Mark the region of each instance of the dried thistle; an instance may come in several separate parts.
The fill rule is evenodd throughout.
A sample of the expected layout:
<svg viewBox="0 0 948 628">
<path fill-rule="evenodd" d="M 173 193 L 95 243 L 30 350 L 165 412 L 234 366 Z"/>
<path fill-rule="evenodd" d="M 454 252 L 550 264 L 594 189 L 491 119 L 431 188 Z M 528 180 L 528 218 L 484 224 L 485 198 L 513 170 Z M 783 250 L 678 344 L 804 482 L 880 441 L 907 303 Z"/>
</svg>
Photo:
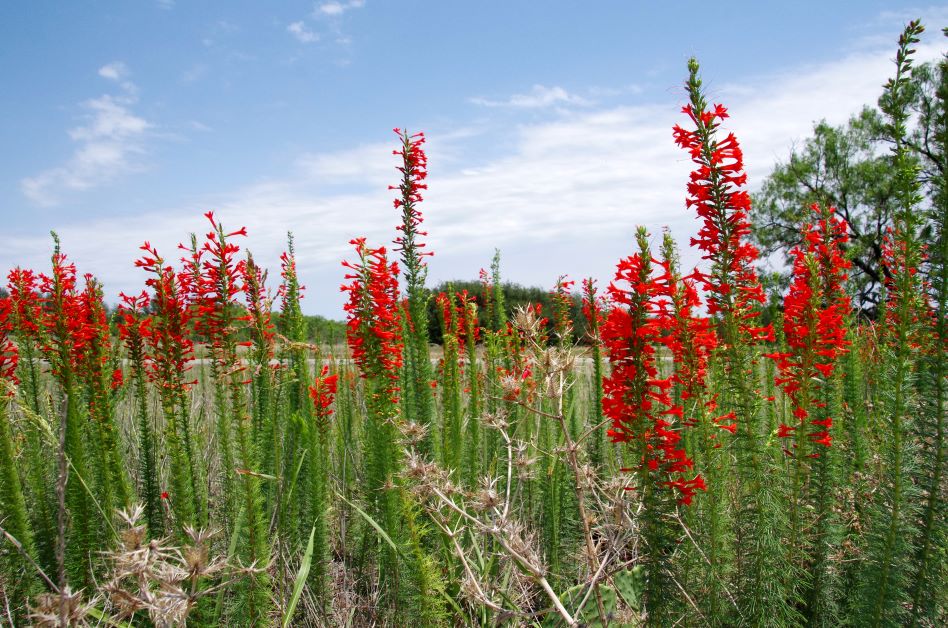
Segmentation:
<svg viewBox="0 0 948 628">
<path fill-rule="evenodd" d="M 60 593 L 44 593 L 37 596 L 35 605 L 31 607 L 31 611 L 29 617 L 34 626 L 42 628 L 56 628 L 63 625 L 72 626 L 89 626 L 87 619 L 91 610 L 98 602 L 98 598 L 94 597 L 87 602 L 83 602 L 82 590 L 74 592 L 67 585 Z"/>
<path fill-rule="evenodd" d="M 117 513 L 123 525 L 119 533 L 118 547 L 105 553 L 110 566 L 106 580 L 99 586 L 99 593 L 85 603 L 81 592 L 73 592 L 67 587 L 61 593 L 45 593 L 38 596 L 29 616 L 36 626 L 90 626 L 87 618 L 91 610 L 103 599 L 107 602 L 106 610 L 114 620 L 128 619 L 139 613 L 147 613 L 152 624 L 159 627 L 183 625 L 199 599 L 214 592 L 237 577 L 261 571 L 254 566 L 243 569 L 229 569 L 224 557 L 211 557 L 208 546 L 214 533 L 207 530 L 184 529 L 191 543 L 180 548 L 169 545 L 167 538 L 147 539 L 147 526 L 143 522 L 144 506 L 137 505 Z M 215 584 L 212 579 L 225 570 L 229 571 L 225 582 Z"/>
<path fill-rule="evenodd" d="M 497 508 L 503 504 L 503 497 L 496 489 L 498 478 L 485 478 L 480 480 L 481 488 L 474 495 L 471 504 L 474 509 L 481 512 Z"/>
<path fill-rule="evenodd" d="M 403 444 L 407 447 L 415 446 L 423 440 L 427 433 L 427 427 L 417 423 L 409 421 L 396 422 L 396 426 L 402 436 Z"/>
</svg>

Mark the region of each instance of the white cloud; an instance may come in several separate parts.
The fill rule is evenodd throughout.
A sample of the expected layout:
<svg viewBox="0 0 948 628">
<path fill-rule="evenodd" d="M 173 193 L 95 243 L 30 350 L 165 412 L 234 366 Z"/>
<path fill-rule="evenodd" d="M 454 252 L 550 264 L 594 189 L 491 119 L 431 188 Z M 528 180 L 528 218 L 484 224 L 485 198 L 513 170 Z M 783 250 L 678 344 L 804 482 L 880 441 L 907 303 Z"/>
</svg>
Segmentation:
<svg viewBox="0 0 948 628">
<path fill-rule="evenodd" d="M 334 153 L 304 154 L 297 159 L 297 167 L 301 176 L 320 185 L 357 184 L 380 185 L 393 179 L 395 161 L 391 158 L 392 144 L 376 143 Z"/>
<path fill-rule="evenodd" d="M 318 35 L 308 29 L 303 21 L 298 21 L 287 25 L 287 31 L 293 35 L 296 39 L 302 43 L 313 43 L 319 39 Z"/>
<path fill-rule="evenodd" d="M 162 9 L 169 10 L 174 8 L 176 3 L 175 0 L 157 0 L 158 7 Z"/>
<path fill-rule="evenodd" d="M 541 85 L 534 85 L 527 94 L 516 94 L 505 100 L 494 100 L 481 97 L 470 98 L 471 103 L 488 107 L 535 108 L 543 108 L 558 105 L 591 105 L 590 101 L 568 92 L 563 88 L 558 86 L 548 87 Z"/>
<path fill-rule="evenodd" d="M 143 118 L 133 113 L 130 108 L 136 101 L 135 86 L 127 82 L 122 82 L 123 93 L 119 95 L 106 94 L 82 103 L 82 108 L 85 112 L 86 123 L 67 132 L 76 147 L 66 163 L 21 180 L 21 190 L 33 203 L 44 206 L 57 205 L 64 194 L 94 188 L 113 180 L 122 174 L 140 169 L 139 157 L 144 151 L 143 138 L 153 125 Z M 123 63 L 112 63 L 100 69 L 99 75 L 119 82 L 128 72 Z"/>
<path fill-rule="evenodd" d="M 320 15 L 334 17 L 339 16 L 352 9 L 362 8 L 365 4 L 365 0 L 351 0 L 347 2 L 334 1 L 319 3 L 314 12 L 315 15 Z"/>
<path fill-rule="evenodd" d="M 112 62 L 100 68 L 98 71 L 99 76 L 114 81 L 120 81 L 129 75 L 128 68 L 123 62 Z"/>
</svg>

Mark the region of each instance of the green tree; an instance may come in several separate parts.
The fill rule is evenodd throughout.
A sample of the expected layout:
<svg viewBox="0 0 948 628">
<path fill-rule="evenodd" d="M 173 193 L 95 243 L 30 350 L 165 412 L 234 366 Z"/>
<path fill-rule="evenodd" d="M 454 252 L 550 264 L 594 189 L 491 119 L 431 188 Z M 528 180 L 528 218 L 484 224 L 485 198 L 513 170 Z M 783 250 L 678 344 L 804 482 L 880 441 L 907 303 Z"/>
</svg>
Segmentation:
<svg viewBox="0 0 948 628">
<path fill-rule="evenodd" d="M 780 252 L 785 263 L 787 252 L 799 243 L 799 227 L 813 203 L 834 207 L 836 215 L 848 222 L 850 242 L 846 251 L 853 263 L 851 286 L 856 308 L 872 318 L 876 314 L 885 273 L 882 263 L 882 241 L 896 211 L 892 141 L 878 107 L 867 106 L 843 125 L 834 126 L 822 121 L 814 125 L 813 135 L 792 151 L 787 161 L 777 165 L 754 197 L 754 208 L 751 215 L 754 227 L 753 238 L 766 258 Z M 907 105 L 912 123 L 905 142 L 906 147 L 920 163 L 920 177 L 927 206 L 936 197 L 938 188 L 944 185 L 946 156 L 937 139 L 938 86 L 944 81 L 943 70 L 936 64 L 923 64 L 914 69 L 907 87 Z M 780 290 L 786 286 L 786 273 L 779 273 L 767 283 L 770 290 Z M 922 240 L 930 240 L 933 224 L 924 224 L 921 230 Z M 884 106 L 884 94 L 878 106 Z"/>
</svg>

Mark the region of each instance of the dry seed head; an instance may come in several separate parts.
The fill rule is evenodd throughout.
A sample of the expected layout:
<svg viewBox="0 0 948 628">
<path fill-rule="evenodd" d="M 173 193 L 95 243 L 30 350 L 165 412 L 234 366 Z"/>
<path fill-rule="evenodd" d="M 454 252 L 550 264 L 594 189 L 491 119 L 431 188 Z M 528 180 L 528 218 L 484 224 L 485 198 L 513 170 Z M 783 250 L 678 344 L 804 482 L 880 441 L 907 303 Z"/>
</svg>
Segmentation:
<svg viewBox="0 0 948 628">
<path fill-rule="evenodd" d="M 488 601 L 481 595 L 475 582 L 466 571 L 460 583 L 459 589 L 459 596 L 473 605 L 481 605 Z"/>
<path fill-rule="evenodd" d="M 125 590 L 119 581 L 115 580 L 106 584 L 103 589 L 108 595 L 109 600 L 111 604 L 117 612 L 116 614 L 118 618 L 127 618 L 144 609 L 148 608 L 151 596 L 146 588 L 142 592 L 144 600 Z"/>
<path fill-rule="evenodd" d="M 426 461 L 418 454 L 414 450 L 410 450 L 407 455 L 403 475 L 408 479 L 422 483 L 434 481 L 441 475 L 440 470 L 435 463 Z"/>
<path fill-rule="evenodd" d="M 82 590 L 74 592 L 67 585 L 60 594 L 52 593 L 44 593 L 37 596 L 35 606 L 31 606 L 30 618 L 35 626 L 46 628 L 55 628 L 60 626 L 60 614 L 64 613 L 68 626 L 83 626 L 88 625 L 86 619 L 90 610 L 98 603 L 98 598 L 94 597 L 88 603 L 82 603 Z"/>
<path fill-rule="evenodd" d="M 506 418 L 506 413 L 500 411 L 495 412 L 486 412 L 481 418 L 485 426 L 502 431 L 507 429 L 508 425 Z"/>
<path fill-rule="evenodd" d="M 621 495 L 629 485 L 629 478 L 623 477 L 620 475 L 615 475 L 617 476 L 610 477 L 605 480 L 603 487 L 604 492 L 608 495 Z"/>
<path fill-rule="evenodd" d="M 541 353 L 541 365 L 545 371 L 551 374 L 565 373 L 571 371 L 575 362 L 575 356 L 571 350 L 561 347 L 548 347 Z"/>
<path fill-rule="evenodd" d="M 513 455 L 512 464 L 517 474 L 518 479 L 523 480 L 529 479 L 533 477 L 534 464 L 540 459 L 537 456 L 531 457 L 527 454 L 527 443 L 519 442 L 513 446 Z"/>
<path fill-rule="evenodd" d="M 192 608 L 193 603 L 187 595 L 182 591 L 173 594 L 165 595 L 158 598 L 150 610 L 150 615 L 156 626 L 176 626 L 183 625 Z"/>
<path fill-rule="evenodd" d="M 406 421 L 396 424 L 406 446 L 412 446 L 417 444 L 423 440 L 427 431 L 426 427 L 417 423 L 409 421 Z"/>
<path fill-rule="evenodd" d="M 499 384 L 503 392 L 504 398 L 510 400 L 516 400 L 520 395 L 522 388 L 522 379 L 511 373 L 504 373 L 499 379 Z"/>
<path fill-rule="evenodd" d="M 473 495 L 472 506 L 475 510 L 481 511 L 485 511 L 499 507 L 503 503 L 503 499 L 496 489 L 497 479 L 487 477 L 480 479 L 481 488 Z"/>
<path fill-rule="evenodd" d="M 512 317 L 512 323 L 515 328 L 523 334 L 526 338 L 531 339 L 539 335 L 541 322 L 535 311 L 532 307 L 524 306 L 518 306 L 515 310 Z"/>
<path fill-rule="evenodd" d="M 505 533 L 507 544 L 526 564 L 529 569 L 533 572 L 540 575 L 544 575 L 547 570 L 541 559 L 538 552 L 534 549 L 534 539 L 526 531 L 522 524 L 518 522 L 511 522 L 506 526 Z"/>
<path fill-rule="evenodd" d="M 595 487 L 598 475 L 594 467 L 587 463 L 579 466 L 579 476 L 581 488 L 587 489 L 591 489 Z"/>
</svg>

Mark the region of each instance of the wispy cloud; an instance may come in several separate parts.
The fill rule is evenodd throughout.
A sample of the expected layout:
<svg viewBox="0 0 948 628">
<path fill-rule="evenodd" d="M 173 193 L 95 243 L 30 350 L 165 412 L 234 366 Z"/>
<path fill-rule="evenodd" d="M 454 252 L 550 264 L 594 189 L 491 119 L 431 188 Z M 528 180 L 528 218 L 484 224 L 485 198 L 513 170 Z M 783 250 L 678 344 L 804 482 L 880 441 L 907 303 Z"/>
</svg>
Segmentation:
<svg viewBox="0 0 948 628">
<path fill-rule="evenodd" d="M 292 23 L 287 26 L 287 31 L 293 35 L 299 42 L 306 44 L 318 41 L 319 37 L 316 33 L 308 29 L 303 21 L 298 21 Z"/>
<path fill-rule="evenodd" d="M 98 71 L 98 75 L 104 78 L 115 81 L 123 80 L 129 73 L 127 66 L 122 62 L 113 62 L 101 67 Z"/>
<path fill-rule="evenodd" d="M 121 175 L 142 168 L 137 158 L 144 152 L 144 136 L 154 125 L 132 112 L 131 108 L 137 101 L 135 84 L 125 80 L 129 73 L 124 63 L 114 62 L 100 68 L 98 74 L 104 78 L 120 83 L 123 92 L 119 94 L 107 94 L 81 103 L 86 123 L 67 132 L 76 147 L 66 163 L 21 180 L 21 191 L 34 203 L 45 206 L 57 205 L 65 193 L 90 189 L 105 184 Z"/>
<path fill-rule="evenodd" d="M 577 105 L 586 106 L 593 104 L 588 100 L 572 93 L 559 86 L 548 87 L 541 85 L 533 85 L 530 91 L 524 94 L 516 94 L 504 100 L 497 100 L 480 97 L 471 98 L 470 102 L 479 105 L 489 107 L 506 107 L 526 109 L 532 109 L 563 105 Z"/>
<path fill-rule="evenodd" d="M 307 153 L 297 159 L 296 166 L 301 178 L 319 185 L 341 185 L 354 183 L 364 185 L 381 185 L 392 178 L 394 160 L 385 158 L 391 155 L 392 148 L 390 144 L 376 143 L 332 153 Z"/>
<path fill-rule="evenodd" d="M 350 0 L 347 2 L 334 1 L 318 3 L 313 14 L 317 15 L 328 16 L 332 17 L 339 16 L 350 10 L 365 7 L 365 0 Z"/>
<path fill-rule="evenodd" d="M 192 120 L 188 122 L 188 126 L 193 130 L 201 132 L 209 132 L 213 131 L 213 128 L 197 120 Z"/>
<path fill-rule="evenodd" d="M 158 7 L 162 9 L 169 10 L 174 8 L 176 3 L 175 0 L 156 0 Z"/>
<path fill-rule="evenodd" d="M 186 84 L 195 83 L 201 80 L 208 74 L 209 68 L 207 64 L 201 63 L 196 63 L 183 72 L 180 77 L 181 82 Z"/>
</svg>

